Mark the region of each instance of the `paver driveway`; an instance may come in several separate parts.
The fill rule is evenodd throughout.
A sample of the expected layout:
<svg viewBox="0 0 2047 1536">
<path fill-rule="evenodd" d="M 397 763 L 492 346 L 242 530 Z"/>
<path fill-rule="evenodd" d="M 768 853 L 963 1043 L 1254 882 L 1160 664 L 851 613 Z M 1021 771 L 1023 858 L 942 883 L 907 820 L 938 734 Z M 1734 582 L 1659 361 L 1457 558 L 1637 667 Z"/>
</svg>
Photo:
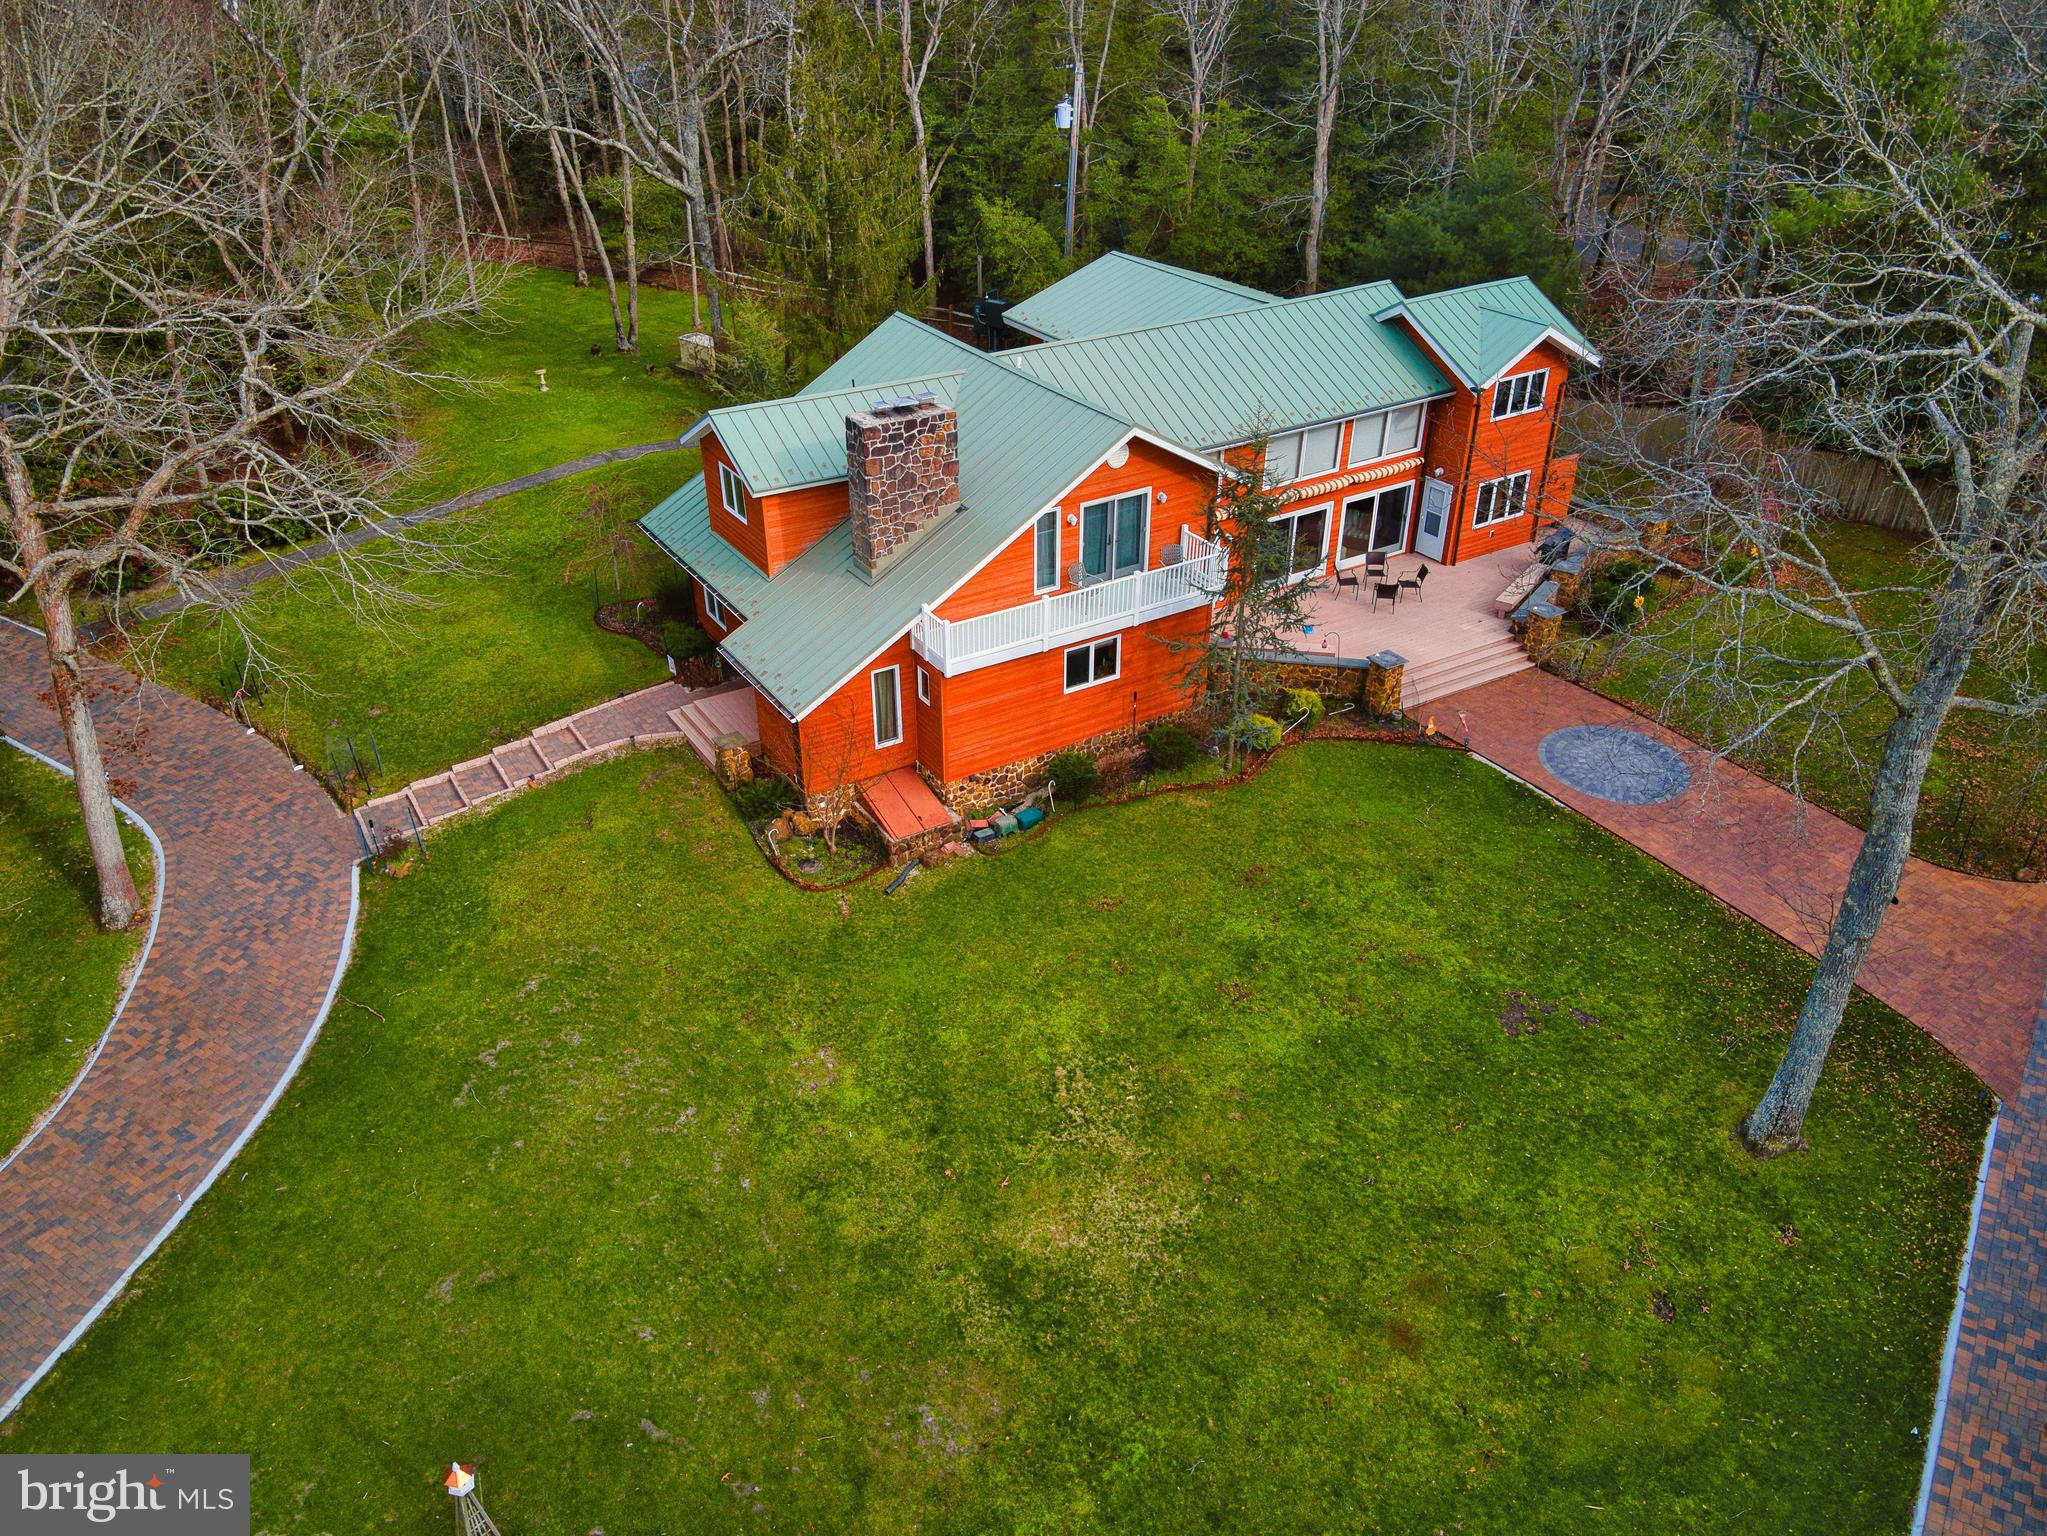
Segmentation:
<svg viewBox="0 0 2047 1536">
<path fill-rule="evenodd" d="M 162 895 L 157 931 L 135 987 L 88 1069 L 53 1116 L 0 1169 L 0 1416 L 10 1411 L 68 1343 L 86 1327 L 201 1193 L 279 1095 L 320 1026 L 347 957 L 354 912 L 356 838 L 335 804 L 271 743 L 188 698 L 143 685 L 119 668 L 95 666 L 89 682 L 114 791 L 150 825 L 160 844 Z M 49 679 L 41 635 L 0 619 L 0 733 L 62 764 L 68 759 L 61 731 L 46 701 Z"/>
</svg>

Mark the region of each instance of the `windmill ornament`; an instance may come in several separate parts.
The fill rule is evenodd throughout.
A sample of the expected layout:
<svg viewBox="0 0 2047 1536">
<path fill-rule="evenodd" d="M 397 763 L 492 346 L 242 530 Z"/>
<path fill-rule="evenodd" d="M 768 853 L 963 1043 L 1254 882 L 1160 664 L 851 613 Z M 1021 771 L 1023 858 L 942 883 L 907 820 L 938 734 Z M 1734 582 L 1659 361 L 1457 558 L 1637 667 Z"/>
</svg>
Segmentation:
<svg viewBox="0 0 2047 1536">
<path fill-rule="evenodd" d="M 500 1532 L 482 1504 L 477 1492 L 477 1481 L 474 1467 L 458 1463 L 452 1463 L 443 1481 L 450 1496 L 456 1500 L 463 1536 L 500 1536 Z"/>
</svg>

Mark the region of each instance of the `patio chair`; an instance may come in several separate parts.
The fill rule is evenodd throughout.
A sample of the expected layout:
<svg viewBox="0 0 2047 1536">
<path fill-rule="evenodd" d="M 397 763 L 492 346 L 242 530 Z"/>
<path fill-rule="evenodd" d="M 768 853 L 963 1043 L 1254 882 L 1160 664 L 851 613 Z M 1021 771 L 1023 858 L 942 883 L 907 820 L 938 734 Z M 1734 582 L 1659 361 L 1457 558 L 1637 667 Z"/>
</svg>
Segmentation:
<svg viewBox="0 0 2047 1536">
<path fill-rule="evenodd" d="M 1369 577 L 1384 577 L 1388 574 L 1386 553 L 1382 551 L 1371 551 L 1366 555 L 1365 574 Z"/>
<path fill-rule="evenodd" d="M 1401 577 L 1397 584 L 1400 588 L 1412 590 L 1417 601 L 1421 600 L 1423 585 L 1431 569 L 1423 562 L 1412 577 Z"/>
<path fill-rule="evenodd" d="M 1397 582 L 1375 581 L 1372 588 L 1371 610 L 1375 612 L 1378 601 L 1383 598 L 1388 599 L 1397 607 L 1402 584 Z"/>
<path fill-rule="evenodd" d="M 1340 598 L 1345 587 L 1356 590 L 1360 599 L 1362 598 L 1362 585 L 1359 577 L 1352 571 L 1339 570 L 1336 574 L 1336 584 Z"/>
</svg>

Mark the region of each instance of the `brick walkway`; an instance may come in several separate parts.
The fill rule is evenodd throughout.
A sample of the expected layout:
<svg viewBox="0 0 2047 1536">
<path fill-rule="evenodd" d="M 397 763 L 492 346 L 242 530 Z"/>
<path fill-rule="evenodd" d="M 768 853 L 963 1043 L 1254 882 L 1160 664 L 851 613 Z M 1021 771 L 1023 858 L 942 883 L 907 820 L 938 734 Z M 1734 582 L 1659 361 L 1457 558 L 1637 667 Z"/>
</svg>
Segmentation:
<svg viewBox="0 0 2047 1536">
<path fill-rule="evenodd" d="M 1978 1234 L 1956 1340 L 1949 1391 L 1927 1489 L 1922 1529 L 1929 1536 L 2015 1536 L 2047 1530 L 2047 996 L 2042 996 L 2022 1089 L 2000 1116 L 1982 1201 Z"/>
<path fill-rule="evenodd" d="M 89 682 L 115 792 L 150 825 L 161 845 L 163 891 L 156 935 L 133 990 L 88 1069 L 55 1113 L 0 1170 L 0 1417 L 13 1410 L 27 1390 L 106 1305 L 241 1145 L 283 1088 L 321 1024 L 345 959 L 354 912 L 355 836 L 331 800 L 267 741 L 190 699 L 141 684 L 119 668 L 95 667 Z M 55 717 L 43 700 L 50 683 L 41 635 L 0 619 L 0 733 L 60 763 L 69 760 Z"/>
<path fill-rule="evenodd" d="M 1642 849 L 1731 906 L 1812 954 L 1821 946 L 1861 835 L 1859 829 L 1798 801 L 1778 786 L 1727 762 L 1708 767 L 1698 746 L 1604 698 L 1545 672 L 1531 670 L 1435 701 L 1424 709 L 1453 738 L 1468 730 L 1472 749 Z M 1914 858 L 1860 978 L 1861 985 L 1935 1036 L 2007 1102 L 2017 1096 L 2030 1050 L 2037 1005 L 2047 982 L 2047 887 L 1961 875 Z M 1694 787 L 1672 802 L 1646 806 L 1617 804 L 1579 793 L 1551 775 L 1538 758 L 1540 740 L 1558 728 L 1585 723 L 1610 724 L 1645 732 L 1680 749 L 1693 769 Z"/>
</svg>

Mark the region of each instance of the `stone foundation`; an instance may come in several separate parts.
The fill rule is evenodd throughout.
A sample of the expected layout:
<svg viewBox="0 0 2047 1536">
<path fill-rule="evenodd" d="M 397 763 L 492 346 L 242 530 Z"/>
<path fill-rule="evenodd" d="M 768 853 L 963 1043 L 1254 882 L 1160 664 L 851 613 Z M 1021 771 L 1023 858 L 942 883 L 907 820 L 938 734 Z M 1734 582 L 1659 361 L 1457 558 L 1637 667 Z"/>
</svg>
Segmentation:
<svg viewBox="0 0 2047 1536">
<path fill-rule="evenodd" d="M 1146 729 L 1159 722 L 1155 720 L 1138 727 L 1122 727 L 1099 736 L 949 782 L 940 782 L 920 763 L 917 770 L 950 810 L 963 817 L 980 816 L 993 807 L 1014 803 L 1045 782 L 1045 764 L 1065 751 L 1078 751 L 1093 756 L 1136 743 Z"/>
<path fill-rule="evenodd" d="M 1282 660 L 1278 667 L 1279 684 L 1285 688 L 1308 688 L 1319 692 L 1331 704 L 1360 703 L 1364 698 L 1367 664 L 1361 661 L 1330 661 Z"/>
</svg>

